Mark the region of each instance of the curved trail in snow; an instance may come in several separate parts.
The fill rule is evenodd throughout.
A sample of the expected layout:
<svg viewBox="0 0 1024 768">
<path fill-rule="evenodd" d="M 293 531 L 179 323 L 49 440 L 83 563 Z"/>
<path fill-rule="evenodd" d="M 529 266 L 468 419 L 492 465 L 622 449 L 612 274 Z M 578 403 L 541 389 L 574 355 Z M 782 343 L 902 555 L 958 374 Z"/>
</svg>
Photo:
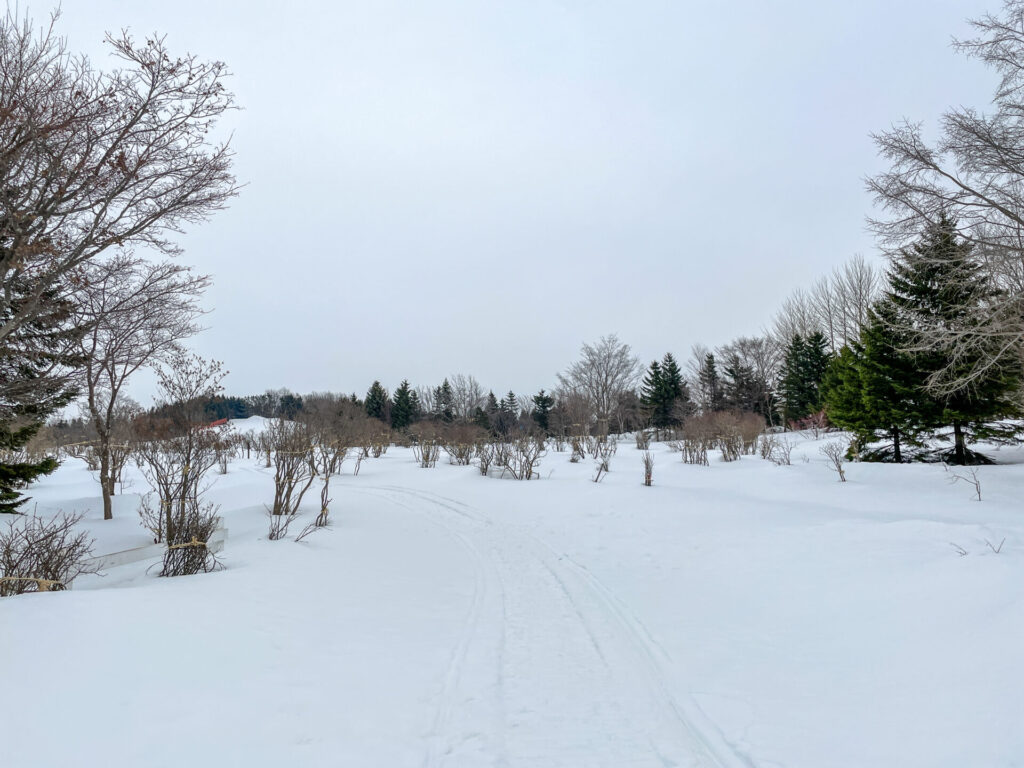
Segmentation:
<svg viewBox="0 0 1024 768">
<path fill-rule="evenodd" d="M 663 670 L 671 659 L 624 603 L 584 566 L 520 528 L 500 523 L 456 499 L 398 486 L 384 485 L 354 489 L 418 514 L 442 528 L 466 550 L 475 567 L 475 580 L 469 609 L 444 676 L 427 742 L 424 768 L 447 766 L 691 766 L 703 768 L 752 768 L 753 762 L 725 737 L 691 697 L 672 692 Z"/>
</svg>

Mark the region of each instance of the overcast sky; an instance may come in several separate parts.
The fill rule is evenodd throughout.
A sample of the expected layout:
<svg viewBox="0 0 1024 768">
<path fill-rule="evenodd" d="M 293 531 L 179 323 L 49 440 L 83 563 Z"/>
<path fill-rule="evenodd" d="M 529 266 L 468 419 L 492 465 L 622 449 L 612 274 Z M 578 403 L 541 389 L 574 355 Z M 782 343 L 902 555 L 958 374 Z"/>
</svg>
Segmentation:
<svg viewBox="0 0 1024 768">
<path fill-rule="evenodd" d="M 170 50 L 228 62 L 241 111 L 230 118 L 238 179 L 247 185 L 229 208 L 184 238 L 184 262 L 214 276 L 205 330 L 193 347 L 227 364 L 229 391 L 242 395 L 271 387 L 364 392 L 375 377 L 392 389 L 403 378 L 431 386 L 452 372 L 472 373 L 488 388 L 526 393 L 551 385 L 583 343 L 614 331 L 646 361 L 670 351 L 684 359 L 697 341 L 712 346 L 760 331 L 792 288 L 807 285 L 856 253 L 878 258 L 864 221 L 872 206 L 863 179 L 881 167 L 869 134 L 905 117 L 930 124 L 950 104 L 987 105 L 994 81 L 988 71 L 950 50 L 951 35 L 968 35 L 965 19 L 999 7 L 997 0 L 646 2 L 439 2 L 269 2 L 65 0 L 59 30 L 99 66 L 110 66 L 101 42 L 105 29 L 166 34 Z M 33 1 L 29 9 L 40 20 L 51 7 Z"/>
</svg>

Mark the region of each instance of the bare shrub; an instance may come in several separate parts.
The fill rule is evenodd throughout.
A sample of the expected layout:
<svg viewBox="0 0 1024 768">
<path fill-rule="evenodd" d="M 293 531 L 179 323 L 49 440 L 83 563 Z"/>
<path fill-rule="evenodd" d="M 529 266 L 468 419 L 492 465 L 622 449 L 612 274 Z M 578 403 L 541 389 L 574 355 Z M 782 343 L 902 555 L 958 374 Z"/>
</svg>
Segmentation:
<svg viewBox="0 0 1024 768">
<path fill-rule="evenodd" d="M 744 440 L 740 417 L 736 413 L 722 411 L 711 414 L 710 425 L 716 445 L 721 451 L 723 460 L 729 462 L 738 460 L 744 451 Z"/>
<path fill-rule="evenodd" d="M 649 449 L 651 441 L 651 433 L 645 430 L 639 430 L 634 433 L 634 437 L 637 449 L 645 451 Z"/>
<path fill-rule="evenodd" d="M 811 414 L 801 419 L 790 422 L 790 428 L 794 431 L 809 431 L 815 441 L 819 440 L 823 432 L 827 431 L 828 424 L 824 409 L 816 413 Z"/>
<path fill-rule="evenodd" d="M 282 419 L 273 420 L 265 433 L 273 448 L 273 455 L 275 494 L 270 512 L 272 516 L 282 516 L 289 517 L 297 513 L 303 497 L 311 485 L 315 476 L 313 455 L 312 436 L 307 425 Z"/>
<path fill-rule="evenodd" d="M 34 516 L 20 516 L 8 523 L 7 530 L 0 533 L 0 597 L 35 592 L 64 590 L 79 575 L 96 571 L 88 562 L 94 542 L 86 533 L 74 530 L 82 518 L 81 514 L 61 515 L 49 520 Z"/>
<path fill-rule="evenodd" d="M 286 537 L 290 526 L 297 516 L 296 514 L 279 514 L 275 515 L 272 511 L 268 509 L 269 526 L 268 535 L 268 539 L 274 541 L 282 539 Z"/>
<path fill-rule="evenodd" d="M 697 438 L 684 438 L 679 444 L 683 463 L 695 465 L 709 466 L 708 453 L 707 455 L 708 445 L 704 440 Z"/>
<path fill-rule="evenodd" d="M 592 482 L 599 483 L 608 472 L 610 472 L 610 459 L 598 459 L 596 463 L 596 472 Z"/>
<path fill-rule="evenodd" d="M 584 447 L 585 437 L 575 436 L 571 438 L 572 452 L 570 458 L 570 463 L 576 463 L 585 458 L 586 454 Z"/>
<path fill-rule="evenodd" d="M 699 416 L 694 416 L 687 420 L 682 429 L 682 439 L 680 443 L 683 463 L 709 466 L 707 452 L 715 443 L 717 432 L 717 428 L 713 414 L 703 414 Z"/>
<path fill-rule="evenodd" d="M 730 430 L 721 434 L 717 442 L 718 447 L 721 451 L 723 461 L 730 462 L 738 460 L 742 454 L 743 448 L 742 436 L 737 432 Z"/>
<path fill-rule="evenodd" d="M 482 476 L 487 476 L 489 472 L 490 467 L 494 460 L 495 456 L 495 452 L 494 445 L 490 443 L 483 443 L 478 446 L 476 453 L 477 466 Z"/>
<path fill-rule="evenodd" d="M 330 440 L 329 435 L 321 434 L 312 451 L 312 461 L 314 469 L 314 475 L 319 476 L 322 480 L 320 496 L 321 509 L 314 522 L 315 527 L 322 527 L 327 525 L 328 521 L 330 498 L 330 478 L 339 472 L 347 453 L 347 448 L 336 441 Z"/>
<path fill-rule="evenodd" d="M 841 441 L 832 441 L 824 445 L 819 449 L 821 454 L 825 456 L 830 462 L 830 468 L 837 472 L 841 482 L 846 482 L 845 472 L 843 468 L 843 462 L 846 458 L 847 446 Z"/>
<path fill-rule="evenodd" d="M 270 468 L 272 464 L 273 452 L 273 444 L 269 435 L 265 431 L 258 434 L 255 438 L 254 443 L 258 459 L 262 461 L 264 468 Z"/>
<path fill-rule="evenodd" d="M 762 456 L 768 459 L 777 466 L 791 466 L 791 454 L 794 443 L 784 436 L 774 435 L 765 435 L 762 444 Z"/>
<path fill-rule="evenodd" d="M 432 439 L 426 439 L 414 446 L 414 453 L 417 457 L 421 467 L 426 468 L 434 468 L 439 457 L 441 449 L 439 443 Z"/>
<path fill-rule="evenodd" d="M 174 540 L 168 540 L 168 546 L 164 553 L 161 576 L 169 577 L 191 575 L 210 572 L 219 568 L 220 564 L 208 545 L 218 525 L 217 507 L 211 503 L 201 504 L 190 504 L 183 518 L 179 519 Z"/>
<path fill-rule="evenodd" d="M 179 352 L 173 357 L 167 367 L 159 372 L 160 416 L 137 420 L 134 425 L 138 441 L 134 459 L 156 494 L 159 510 L 155 511 L 144 506 L 140 513 L 144 524 L 157 537 L 173 544 L 191 540 L 182 533 L 203 507 L 201 498 L 206 489 L 203 478 L 217 460 L 217 444 L 223 440 L 224 428 L 206 428 L 201 402 L 220 391 L 219 382 L 224 375 L 220 363 Z M 162 514 L 163 522 L 154 525 L 151 518 Z"/>
<path fill-rule="evenodd" d="M 142 496 L 138 512 L 141 525 L 153 535 L 153 543 L 161 543 L 165 540 L 166 532 L 166 517 L 158 496 L 154 504 L 154 492 L 149 492 Z"/>
<path fill-rule="evenodd" d="M 415 443 L 412 448 L 414 457 L 419 465 L 423 468 L 431 468 L 435 467 L 441 451 L 441 447 L 436 438 L 427 437 L 423 437 Z"/>
<path fill-rule="evenodd" d="M 745 412 L 738 415 L 736 426 L 742 441 L 744 454 L 753 455 L 757 453 L 758 447 L 758 440 L 765 428 L 765 420 L 760 414 Z"/>
<path fill-rule="evenodd" d="M 982 498 L 981 482 L 977 474 L 977 469 L 971 468 L 962 468 L 960 472 L 954 472 L 950 468 L 944 461 L 943 463 L 944 470 L 949 474 L 949 481 L 952 484 L 962 481 L 973 487 L 974 491 L 975 499 L 980 502 Z"/>
<path fill-rule="evenodd" d="M 643 455 L 644 477 L 644 485 L 649 487 L 652 486 L 654 462 L 652 454 L 648 451 L 645 451 Z"/>
<path fill-rule="evenodd" d="M 475 425 L 449 425 L 441 431 L 441 438 L 443 442 L 443 449 L 449 457 L 449 463 L 454 465 L 463 466 L 469 465 L 477 452 L 479 446 L 485 439 L 487 434 L 485 430 Z"/>
<path fill-rule="evenodd" d="M 100 470 L 100 464 L 99 453 L 96 448 L 94 443 L 90 441 L 69 444 L 64 446 L 63 450 L 66 455 L 70 457 L 79 459 L 85 462 L 88 470 L 94 472 Z M 11 463 L 17 462 L 26 461 L 29 457 L 18 455 L 10 455 L 4 458 Z"/>
<path fill-rule="evenodd" d="M 617 443 L 615 439 L 605 435 L 599 435 L 597 436 L 586 436 L 584 439 L 584 444 L 588 454 L 595 460 L 609 459 L 617 452 Z"/>
<path fill-rule="evenodd" d="M 299 542 L 316 532 L 322 530 L 326 527 L 326 522 L 322 525 L 315 521 L 314 522 L 307 524 L 294 539 L 295 542 Z"/>
<path fill-rule="evenodd" d="M 530 436 L 523 436 L 507 444 L 507 451 L 504 458 L 503 469 L 508 471 L 512 477 L 518 480 L 530 480 L 537 475 L 536 468 L 546 453 L 544 440 L 540 437 Z"/>
<path fill-rule="evenodd" d="M 229 465 L 233 450 L 231 446 L 226 442 L 222 442 L 215 445 L 215 452 L 217 465 L 219 474 L 223 475 L 228 473 Z"/>
</svg>

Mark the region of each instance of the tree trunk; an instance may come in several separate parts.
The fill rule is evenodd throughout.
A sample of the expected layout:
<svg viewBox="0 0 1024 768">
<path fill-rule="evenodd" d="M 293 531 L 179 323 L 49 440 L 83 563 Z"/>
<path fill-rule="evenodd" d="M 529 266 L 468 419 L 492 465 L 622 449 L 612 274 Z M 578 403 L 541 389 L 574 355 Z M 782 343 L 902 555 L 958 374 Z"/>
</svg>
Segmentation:
<svg viewBox="0 0 1024 768">
<path fill-rule="evenodd" d="M 114 479 L 111 475 L 111 466 L 109 444 L 101 437 L 99 444 L 100 456 L 100 481 L 103 505 L 103 520 L 112 520 L 112 499 L 114 483 Z"/>
<path fill-rule="evenodd" d="M 892 428 L 892 434 L 894 450 L 894 463 L 902 463 L 900 439 L 900 432 L 898 428 Z"/>
<path fill-rule="evenodd" d="M 967 461 L 966 453 L 965 438 L 962 427 L 962 422 L 955 420 L 953 424 L 955 440 L 954 457 L 954 463 L 960 465 L 965 465 Z"/>
</svg>

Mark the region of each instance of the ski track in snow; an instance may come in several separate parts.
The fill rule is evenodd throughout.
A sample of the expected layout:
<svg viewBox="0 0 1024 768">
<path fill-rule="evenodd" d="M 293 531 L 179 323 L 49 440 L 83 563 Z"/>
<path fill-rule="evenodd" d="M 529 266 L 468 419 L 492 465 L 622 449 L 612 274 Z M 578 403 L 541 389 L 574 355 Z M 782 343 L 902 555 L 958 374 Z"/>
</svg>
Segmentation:
<svg viewBox="0 0 1024 768">
<path fill-rule="evenodd" d="M 671 691 L 663 667 L 672 661 L 637 618 L 589 569 L 529 533 L 501 523 L 455 499 L 398 486 L 382 485 L 359 489 L 439 525 L 468 552 L 476 568 L 475 582 L 466 621 L 451 655 L 437 701 L 422 768 L 469 766 L 689 766 L 704 768 L 752 768 L 755 764 L 708 719 L 692 697 Z M 590 738 L 593 733 L 603 734 L 600 743 Z"/>
</svg>

